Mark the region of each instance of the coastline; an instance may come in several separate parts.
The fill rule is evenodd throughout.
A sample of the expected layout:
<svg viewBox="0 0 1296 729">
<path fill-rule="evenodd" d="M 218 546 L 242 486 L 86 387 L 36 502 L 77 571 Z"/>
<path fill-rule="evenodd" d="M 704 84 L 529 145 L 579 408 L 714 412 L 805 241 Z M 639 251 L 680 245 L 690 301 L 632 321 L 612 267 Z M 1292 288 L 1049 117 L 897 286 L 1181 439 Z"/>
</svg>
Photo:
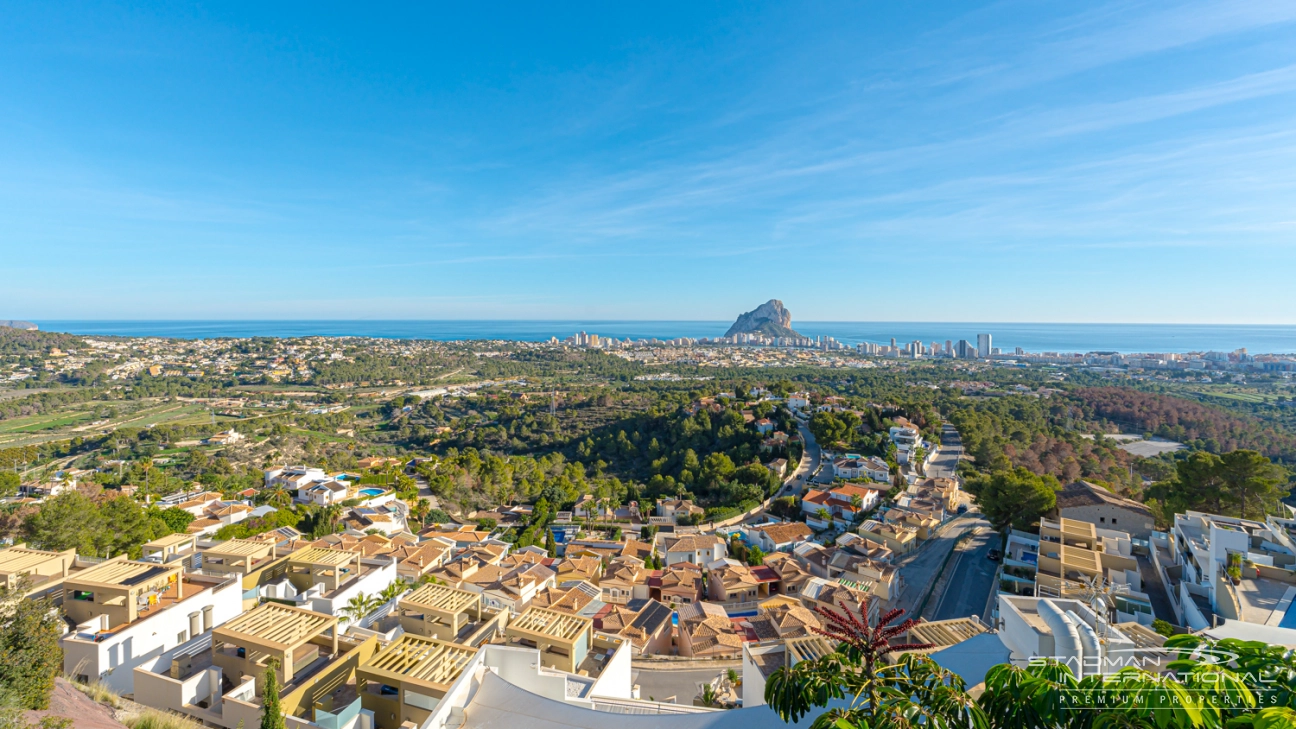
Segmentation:
<svg viewBox="0 0 1296 729">
<path fill-rule="evenodd" d="M 268 337 L 286 338 L 319 336 L 458 341 L 465 340 L 544 341 L 553 336 L 561 340 L 579 331 L 620 339 L 714 338 L 723 335 L 731 321 L 617 320 L 93 320 L 34 320 L 41 330 L 91 336 L 158 337 L 184 339 Z M 1296 325 L 1243 325 L 909 322 L 832 322 L 796 321 L 794 327 L 808 337 L 830 336 L 847 345 L 869 342 L 887 344 L 893 336 L 898 342 L 974 339 L 977 333 L 990 332 L 996 345 L 1011 353 L 1018 346 L 1029 352 L 1191 352 L 1247 350 L 1252 353 L 1296 353 Z"/>
</svg>

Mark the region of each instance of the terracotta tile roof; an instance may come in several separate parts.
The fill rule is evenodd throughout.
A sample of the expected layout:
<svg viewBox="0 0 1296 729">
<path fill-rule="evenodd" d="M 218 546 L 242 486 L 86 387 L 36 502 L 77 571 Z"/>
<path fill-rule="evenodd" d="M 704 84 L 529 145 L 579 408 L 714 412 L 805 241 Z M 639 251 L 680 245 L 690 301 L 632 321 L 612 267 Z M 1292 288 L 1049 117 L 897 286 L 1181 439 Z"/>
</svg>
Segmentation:
<svg viewBox="0 0 1296 729">
<path fill-rule="evenodd" d="M 686 535 L 672 540 L 668 538 L 666 542 L 666 552 L 690 552 L 712 549 L 715 544 L 723 544 L 723 540 L 716 535 Z"/>
<path fill-rule="evenodd" d="M 682 606 L 678 610 L 680 630 L 688 636 L 694 655 L 704 655 L 712 653 L 733 653 L 740 651 L 744 641 L 722 607 L 710 603 L 701 602 Z"/>
<path fill-rule="evenodd" d="M 1083 481 L 1076 481 L 1065 486 L 1056 493 L 1056 508 L 1060 509 L 1094 505 L 1110 505 L 1134 511 L 1150 518 L 1152 513 L 1145 505 L 1119 496 L 1098 485 Z"/>
<path fill-rule="evenodd" d="M 814 533 L 804 522 L 788 522 L 784 523 L 767 525 L 754 528 L 754 530 L 763 533 L 775 544 L 785 544 L 806 539 Z"/>
</svg>

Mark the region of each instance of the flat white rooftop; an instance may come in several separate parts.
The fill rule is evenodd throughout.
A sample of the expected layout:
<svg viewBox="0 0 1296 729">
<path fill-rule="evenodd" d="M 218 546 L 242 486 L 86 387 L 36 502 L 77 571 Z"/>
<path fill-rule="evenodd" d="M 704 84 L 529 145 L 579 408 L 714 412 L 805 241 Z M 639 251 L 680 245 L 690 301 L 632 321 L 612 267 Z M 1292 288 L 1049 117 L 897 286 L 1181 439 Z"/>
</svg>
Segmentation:
<svg viewBox="0 0 1296 729">
<path fill-rule="evenodd" d="M 810 726 L 818 712 L 813 712 L 796 723 L 784 723 L 769 706 L 697 713 L 695 707 L 681 705 L 679 714 L 633 713 L 634 702 L 610 700 L 610 710 L 593 710 L 539 696 L 516 686 L 495 674 L 487 671 L 483 676 L 482 683 L 465 708 L 465 721 L 458 729 L 516 729 L 521 726 L 530 729 L 607 729 L 614 726 L 618 729 L 784 729 Z M 599 698 L 593 697 L 594 704 L 599 706 Z M 660 705 L 645 703 L 645 707 Z"/>
</svg>

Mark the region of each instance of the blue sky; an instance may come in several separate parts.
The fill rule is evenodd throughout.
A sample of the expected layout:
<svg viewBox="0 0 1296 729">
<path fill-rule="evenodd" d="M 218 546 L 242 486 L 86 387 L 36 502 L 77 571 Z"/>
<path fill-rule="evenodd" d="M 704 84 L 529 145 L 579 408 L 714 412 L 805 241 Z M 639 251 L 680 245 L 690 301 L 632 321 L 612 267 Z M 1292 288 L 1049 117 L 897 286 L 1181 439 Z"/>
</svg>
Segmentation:
<svg viewBox="0 0 1296 729">
<path fill-rule="evenodd" d="M 6 4 L 0 47 L 0 318 L 545 318 L 726 319 L 776 296 L 801 320 L 1296 323 L 1296 3 L 1172 3 L 537 3 L 452 9 L 316 3 Z"/>
</svg>

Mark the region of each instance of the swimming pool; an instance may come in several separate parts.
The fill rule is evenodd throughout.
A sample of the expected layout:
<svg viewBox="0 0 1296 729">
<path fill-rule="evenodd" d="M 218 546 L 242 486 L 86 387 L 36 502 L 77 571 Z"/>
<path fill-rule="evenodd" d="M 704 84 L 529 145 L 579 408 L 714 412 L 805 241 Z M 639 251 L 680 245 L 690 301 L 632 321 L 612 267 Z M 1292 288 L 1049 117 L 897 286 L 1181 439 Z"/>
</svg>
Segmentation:
<svg viewBox="0 0 1296 729">
<path fill-rule="evenodd" d="M 385 492 L 383 489 L 369 487 L 371 488 L 364 488 L 359 491 L 359 494 L 371 497 L 379 495 Z"/>
<path fill-rule="evenodd" d="M 1296 591 L 1296 587 L 1288 587 L 1276 607 L 1275 612 L 1279 611 L 1283 611 L 1283 615 L 1278 625 L 1283 628 L 1296 628 Z"/>
</svg>

